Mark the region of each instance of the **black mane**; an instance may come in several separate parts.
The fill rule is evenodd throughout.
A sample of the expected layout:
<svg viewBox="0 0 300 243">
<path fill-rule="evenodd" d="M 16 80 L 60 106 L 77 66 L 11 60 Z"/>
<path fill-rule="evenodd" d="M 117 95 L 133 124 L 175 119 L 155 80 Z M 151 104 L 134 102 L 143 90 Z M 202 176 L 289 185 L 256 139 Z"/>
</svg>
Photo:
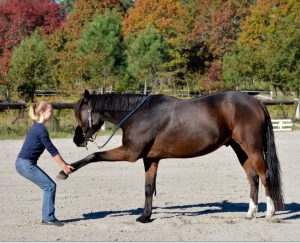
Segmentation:
<svg viewBox="0 0 300 243">
<path fill-rule="evenodd" d="M 136 108 L 139 104 L 147 95 L 135 94 L 100 94 L 96 95 L 92 94 L 90 98 L 92 110 L 96 112 L 111 111 L 130 111 Z M 143 110 L 148 109 L 161 103 L 166 100 L 167 96 L 161 95 L 151 95 L 147 101 L 138 110 Z M 82 102 L 84 101 L 82 97 L 77 103 L 75 107 L 75 114 L 78 118 L 81 108 Z"/>
</svg>

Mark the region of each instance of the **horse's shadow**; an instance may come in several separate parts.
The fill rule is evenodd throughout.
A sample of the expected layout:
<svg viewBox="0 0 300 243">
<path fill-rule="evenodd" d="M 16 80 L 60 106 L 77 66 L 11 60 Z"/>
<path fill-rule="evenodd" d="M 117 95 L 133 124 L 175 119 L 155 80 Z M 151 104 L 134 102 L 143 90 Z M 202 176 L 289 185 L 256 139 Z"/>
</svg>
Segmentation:
<svg viewBox="0 0 300 243">
<path fill-rule="evenodd" d="M 211 214 L 220 213 L 228 213 L 237 212 L 246 213 L 248 209 L 249 203 L 235 203 L 231 202 L 227 201 L 220 202 L 204 203 L 190 205 L 158 207 L 152 207 L 160 212 L 153 212 L 153 214 L 157 213 L 161 213 L 168 214 L 175 216 L 181 215 L 188 216 L 195 216 Z M 71 219 L 62 220 L 66 223 L 73 222 L 105 218 L 106 217 L 119 217 L 125 215 L 140 215 L 144 212 L 142 208 L 136 208 L 138 209 L 126 210 L 105 211 L 85 213 L 82 217 Z M 284 211 L 277 212 L 276 215 L 287 215 L 281 220 L 292 220 L 300 218 L 300 204 L 296 203 L 289 203 L 285 205 Z M 262 212 L 266 211 L 266 207 L 265 203 L 259 203 L 258 207 L 258 211 Z"/>
</svg>

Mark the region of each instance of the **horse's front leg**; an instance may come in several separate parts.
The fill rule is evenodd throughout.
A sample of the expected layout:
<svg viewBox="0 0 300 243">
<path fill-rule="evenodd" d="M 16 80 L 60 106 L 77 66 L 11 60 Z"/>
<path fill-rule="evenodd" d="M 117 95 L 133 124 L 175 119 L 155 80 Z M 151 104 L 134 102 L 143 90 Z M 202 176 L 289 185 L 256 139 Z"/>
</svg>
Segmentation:
<svg viewBox="0 0 300 243">
<path fill-rule="evenodd" d="M 87 165 L 88 164 L 93 162 L 106 161 L 125 161 L 134 162 L 139 159 L 139 155 L 140 153 L 130 151 L 127 147 L 123 146 L 107 151 L 93 153 L 82 159 L 78 161 L 71 164 L 71 166 L 75 169 L 71 172 L 73 173 L 80 168 Z M 58 179 L 62 179 L 63 180 L 68 178 L 68 175 L 65 174 L 63 170 L 61 171 L 60 171 L 57 177 Z"/>
<path fill-rule="evenodd" d="M 138 222 L 146 223 L 151 222 L 150 220 L 152 212 L 153 193 L 156 191 L 156 178 L 159 160 L 155 160 L 155 161 L 147 159 L 144 159 L 145 173 L 145 203 L 144 210 L 143 214 L 139 217 L 137 219 Z"/>
</svg>

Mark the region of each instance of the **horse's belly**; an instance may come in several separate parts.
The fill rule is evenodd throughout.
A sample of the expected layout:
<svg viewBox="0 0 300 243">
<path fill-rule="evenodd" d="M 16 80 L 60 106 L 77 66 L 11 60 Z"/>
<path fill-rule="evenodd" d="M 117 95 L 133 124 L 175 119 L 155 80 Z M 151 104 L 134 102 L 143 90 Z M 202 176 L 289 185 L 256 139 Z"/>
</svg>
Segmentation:
<svg viewBox="0 0 300 243">
<path fill-rule="evenodd" d="M 146 157 L 153 158 L 186 158 L 199 156 L 207 154 L 217 149 L 225 143 L 229 139 L 224 139 L 220 138 L 217 134 L 204 137 L 199 134 L 195 134 L 192 136 L 174 135 L 170 138 L 166 140 L 167 139 L 156 139 L 148 153 Z"/>
</svg>

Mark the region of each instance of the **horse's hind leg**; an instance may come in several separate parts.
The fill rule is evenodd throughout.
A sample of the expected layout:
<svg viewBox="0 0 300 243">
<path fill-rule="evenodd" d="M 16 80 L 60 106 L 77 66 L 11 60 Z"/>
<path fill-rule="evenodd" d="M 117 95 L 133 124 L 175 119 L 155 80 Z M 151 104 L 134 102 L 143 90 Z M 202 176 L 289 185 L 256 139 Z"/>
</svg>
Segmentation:
<svg viewBox="0 0 300 243">
<path fill-rule="evenodd" d="M 259 182 L 259 178 L 247 155 L 241 147 L 233 140 L 231 140 L 229 144 L 232 147 L 236 154 L 241 164 L 244 169 L 248 179 L 250 186 L 250 197 L 249 208 L 246 216 L 249 220 L 256 216 L 258 209 L 258 202 Z"/>
<path fill-rule="evenodd" d="M 268 220 L 272 218 L 272 217 L 275 213 L 275 207 L 272 197 L 270 185 L 267 179 L 267 166 L 262 153 L 254 153 L 250 156 L 251 158 L 251 162 L 254 168 L 259 176 L 260 179 L 265 188 L 266 196 L 267 209 L 266 213 L 266 217 Z"/>
<path fill-rule="evenodd" d="M 253 176 L 250 175 L 256 175 L 254 176 L 252 182 L 254 186 L 256 183 L 258 188 L 258 185 L 256 173 L 259 177 L 259 178 L 265 189 L 267 206 L 266 217 L 267 219 L 271 219 L 272 217 L 275 213 L 275 208 L 274 203 L 272 199 L 271 189 L 270 186 L 271 186 L 267 179 L 267 164 L 264 158 L 262 150 L 259 148 L 262 148 L 261 141 L 257 140 L 252 142 L 253 143 L 248 142 L 248 144 L 244 143 L 241 145 L 241 149 L 243 149 L 248 157 L 248 158 L 243 166 L 248 176 L 248 178 Z M 253 204 L 257 205 L 255 200 Z M 245 166 L 247 166 L 246 170 Z M 251 181 L 250 179 L 250 183 L 251 185 Z"/>
<path fill-rule="evenodd" d="M 145 203 L 144 210 L 143 214 L 139 217 L 137 219 L 138 222 L 146 223 L 151 221 L 150 220 L 152 212 L 152 208 L 153 194 L 156 190 L 156 178 L 159 160 L 152 160 L 144 158 L 145 176 Z"/>
<path fill-rule="evenodd" d="M 258 211 L 258 202 L 259 182 L 259 178 L 250 161 L 248 159 L 243 166 L 244 169 L 247 175 L 250 186 L 250 197 L 249 208 L 246 216 L 248 219 L 252 219 L 254 216 L 255 218 Z"/>
<path fill-rule="evenodd" d="M 243 166 L 247 174 L 250 178 L 256 173 L 259 177 L 259 178 L 265 189 L 267 206 L 266 218 L 270 220 L 275 213 L 275 207 L 274 203 L 272 199 L 271 186 L 267 178 L 267 164 L 264 158 L 263 151 L 263 143 L 261 139 L 259 134 L 254 133 L 250 136 L 242 136 L 241 134 L 234 136 L 239 138 L 238 141 L 240 141 L 240 145 L 239 145 L 244 152 L 248 158 L 243 165 Z M 252 181 L 252 183 L 250 179 L 250 185 L 253 184 L 255 189 L 257 182 L 257 177 L 255 176 Z M 257 205 L 255 199 L 253 204 Z M 252 206 L 250 205 L 249 209 Z M 245 165 L 247 168 L 245 169 Z"/>
</svg>

